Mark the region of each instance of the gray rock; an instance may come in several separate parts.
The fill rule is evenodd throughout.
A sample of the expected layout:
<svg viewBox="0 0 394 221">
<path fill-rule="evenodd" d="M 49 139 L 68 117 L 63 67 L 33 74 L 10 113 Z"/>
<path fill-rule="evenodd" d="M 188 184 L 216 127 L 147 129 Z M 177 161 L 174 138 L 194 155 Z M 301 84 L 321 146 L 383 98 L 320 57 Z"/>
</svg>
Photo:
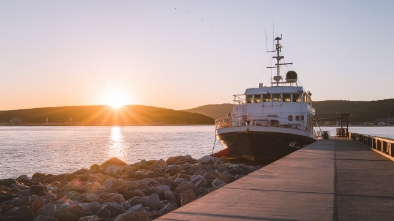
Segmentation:
<svg viewBox="0 0 394 221">
<path fill-rule="evenodd" d="M 100 171 L 100 166 L 97 164 L 93 164 L 95 165 L 90 166 L 90 171 L 93 173 L 99 173 Z"/>
<path fill-rule="evenodd" d="M 78 215 L 87 211 L 84 207 L 78 204 L 73 204 L 75 205 L 71 205 L 69 208 L 69 212 L 70 212 L 80 217 L 82 216 L 80 215 Z"/>
<path fill-rule="evenodd" d="M 16 196 L 13 194 L 3 194 L 5 195 L 0 195 L 0 203 L 11 200 Z"/>
<path fill-rule="evenodd" d="M 85 193 L 96 193 L 101 192 L 107 188 L 103 186 L 100 183 L 96 182 L 89 182 L 87 183 L 83 186 Z"/>
<path fill-rule="evenodd" d="M 150 169 L 153 170 L 157 169 L 161 169 L 164 170 L 167 166 L 168 164 L 163 159 L 159 159 L 161 160 L 156 161 L 151 167 Z"/>
<path fill-rule="evenodd" d="M 186 181 L 188 181 L 188 179 L 184 178 L 177 178 L 174 182 L 175 185 L 178 186 L 183 182 Z"/>
<path fill-rule="evenodd" d="M 16 207 L 9 210 L 3 214 L 1 215 L 4 217 L 6 217 L 5 221 L 6 220 L 21 220 L 32 221 L 34 218 L 34 214 L 32 210 L 31 210 L 29 206 L 19 206 L 21 207 Z"/>
<path fill-rule="evenodd" d="M 105 173 L 110 174 L 115 174 L 123 168 L 123 166 L 119 166 L 112 165 L 108 166 L 105 170 Z"/>
<path fill-rule="evenodd" d="M 176 203 L 171 202 L 167 204 L 166 203 L 165 207 L 164 207 L 158 212 L 159 214 L 159 216 L 161 216 L 174 210 L 178 208 Z"/>
<path fill-rule="evenodd" d="M 65 212 L 65 213 L 56 214 L 55 217 L 56 218 L 60 221 L 76 221 L 78 220 L 78 216 L 74 214 L 69 212 Z"/>
<path fill-rule="evenodd" d="M 148 206 L 148 202 L 147 204 L 149 198 L 150 198 L 149 196 L 145 196 L 141 197 L 138 196 L 134 197 L 127 202 L 131 203 L 129 204 L 133 206 L 136 205 L 141 204 L 145 207 L 146 206 Z"/>
<path fill-rule="evenodd" d="M 201 187 L 197 189 L 197 195 L 200 197 L 204 195 L 208 194 L 208 192 L 207 188 L 205 188 Z"/>
<path fill-rule="evenodd" d="M 182 167 L 178 165 L 168 165 L 165 170 L 165 171 L 163 172 L 168 173 L 171 175 L 173 175 L 181 171 L 182 169 Z"/>
<path fill-rule="evenodd" d="M 136 190 L 135 190 L 128 192 L 129 197 L 132 197 L 130 198 L 137 196 L 138 196 L 142 197 L 146 195 L 140 190 L 138 189 Z"/>
<path fill-rule="evenodd" d="M 37 214 L 37 215 L 50 216 L 54 216 L 55 212 L 56 212 L 56 208 L 54 204 L 49 203 L 45 205 L 38 209 Z"/>
<path fill-rule="evenodd" d="M 180 195 L 181 206 L 183 206 L 196 199 L 196 196 L 194 192 L 190 190 L 185 190 L 187 191 L 183 191 Z"/>
<path fill-rule="evenodd" d="M 217 178 L 212 182 L 211 186 L 212 184 L 212 187 L 217 188 L 219 188 L 225 185 L 226 183 L 221 180 L 222 179 Z"/>
<path fill-rule="evenodd" d="M 30 206 L 31 204 L 30 197 L 26 196 L 19 196 L 21 197 L 14 198 L 10 203 L 16 207 L 23 206 Z"/>
<path fill-rule="evenodd" d="M 199 159 L 198 160 L 199 163 L 206 164 L 212 164 L 216 162 L 219 162 L 220 164 L 220 159 L 218 158 L 207 155 L 205 156 L 204 156 Z"/>
<path fill-rule="evenodd" d="M 163 206 L 164 208 L 164 204 L 161 202 L 159 197 L 158 194 L 152 194 L 149 198 L 147 202 L 148 207 L 152 210 L 158 210 L 162 208 Z"/>
<path fill-rule="evenodd" d="M 100 165 L 100 169 L 104 171 L 110 166 L 112 165 L 117 166 L 124 166 L 128 164 L 116 157 L 112 157 L 114 158 L 111 158 L 105 162 Z"/>
<path fill-rule="evenodd" d="M 24 190 L 20 190 L 18 194 L 24 196 L 31 196 L 31 192 L 30 189 L 26 189 Z"/>
<path fill-rule="evenodd" d="M 156 179 L 152 178 L 145 178 L 139 181 L 140 184 L 148 186 L 155 185 L 159 184 L 159 183 Z"/>
<path fill-rule="evenodd" d="M 33 221 L 59 221 L 58 219 L 53 217 L 40 215 L 36 217 Z"/>
<path fill-rule="evenodd" d="M 126 212 L 132 212 L 141 211 L 145 211 L 145 207 L 141 204 L 136 205 L 134 206 L 129 208 Z"/>
<path fill-rule="evenodd" d="M 207 181 L 203 176 L 202 178 L 202 179 L 195 184 L 197 188 L 201 188 L 199 187 L 206 188 L 208 185 Z"/>
<path fill-rule="evenodd" d="M 45 199 L 41 197 L 39 198 L 38 198 L 34 201 L 33 201 L 31 205 L 31 210 L 32 208 L 33 212 L 35 212 L 45 205 L 46 203 L 45 204 Z"/>
<path fill-rule="evenodd" d="M 109 210 L 105 209 L 99 209 L 97 213 L 96 214 L 97 217 L 109 220 L 110 218 L 111 220 L 111 212 Z"/>
<path fill-rule="evenodd" d="M 110 211 L 111 215 L 111 218 L 115 217 L 125 212 L 125 209 L 118 204 L 113 202 L 109 202 L 102 205 L 101 209 L 105 209 L 109 211 Z"/>
<path fill-rule="evenodd" d="M 99 200 L 100 198 L 101 197 L 97 194 L 93 194 L 85 193 L 83 194 L 82 195 L 82 196 L 85 200 L 89 202 L 93 202 Z"/>
<path fill-rule="evenodd" d="M 90 203 L 81 203 L 80 205 L 87 210 L 93 212 L 93 213 L 97 213 L 100 208 L 101 208 L 101 204 L 98 202 L 92 202 Z"/>
<path fill-rule="evenodd" d="M 192 175 L 190 179 L 190 181 L 194 183 L 195 184 L 200 181 L 200 180 L 204 178 L 202 175 Z"/>
<path fill-rule="evenodd" d="M 166 191 L 164 194 L 164 199 L 169 201 L 175 203 L 177 202 L 175 194 L 171 191 Z"/>
<path fill-rule="evenodd" d="M 185 191 L 190 190 L 194 192 L 195 190 L 196 192 L 197 187 L 190 181 L 185 181 L 179 185 L 175 190 L 176 192 L 181 193 Z"/>
<path fill-rule="evenodd" d="M 204 178 L 207 179 L 216 179 L 217 178 L 213 172 L 207 172 L 204 174 Z"/>
<path fill-rule="evenodd" d="M 145 211 L 138 211 L 134 212 L 126 212 L 118 216 L 115 220 L 116 221 L 128 221 L 132 220 L 145 221 L 149 221 L 150 219 L 148 215 Z"/>
<path fill-rule="evenodd" d="M 160 185 L 155 187 L 154 186 L 153 191 L 161 197 L 163 197 L 164 196 L 164 192 L 172 190 L 171 189 L 171 187 L 166 185 Z"/>
<path fill-rule="evenodd" d="M 101 184 L 107 188 L 112 188 L 112 187 L 116 182 L 116 180 L 114 179 L 109 179 L 105 181 Z"/>
<path fill-rule="evenodd" d="M 235 180 L 233 175 L 232 175 L 228 173 L 224 173 L 220 175 L 219 178 L 224 182 L 228 184 L 229 183 L 233 182 Z"/>
<path fill-rule="evenodd" d="M 113 196 L 109 199 L 106 201 L 111 202 L 115 202 L 119 204 L 123 204 L 121 203 L 125 202 L 125 200 L 123 196 L 124 195 L 118 194 L 114 194 L 114 196 Z"/>
<path fill-rule="evenodd" d="M 132 207 L 130 203 L 127 201 L 125 201 L 121 203 L 121 206 L 126 210 L 127 210 L 131 207 Z"/>
<path fill-rule="evenodd" d="M 100 219 L 98 216 L 94 215 L 92 216 L 87 216 L 79 218 L 78 221 L 99 221 Z"/>
</svg>

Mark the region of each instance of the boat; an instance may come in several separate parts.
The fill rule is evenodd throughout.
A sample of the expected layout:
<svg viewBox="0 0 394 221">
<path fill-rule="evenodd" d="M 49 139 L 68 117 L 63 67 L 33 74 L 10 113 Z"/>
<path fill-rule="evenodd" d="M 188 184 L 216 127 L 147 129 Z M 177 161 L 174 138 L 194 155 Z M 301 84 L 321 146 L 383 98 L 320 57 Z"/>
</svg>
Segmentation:
<svg viewBox="0 0 394 221">
<path fill-rule="evenodd" d="M 228 113 L 227 117 L 215 120 L 215 128 L 216 138 L 227 148 L 221 152 L 226 152 L 228 159 L 245 159 L 250 161 L 265 162 L 272 162 L 285 156 L 317 140 L 313 128 L 313 121 L 315 114 L 315 110 L 312 106 L 311 92 L 305 91 L 303 87 L 299 85 L 297 73 L 293 70 L 288 71 L 284 79 L 281 74 L 281 67 L 289 65 L 293 63 L 280 63 L 284 57 L 282 54 L 281 36 L 275 38 L 275 47 L 273 59 L 277 59 L 274 67 L 266 67 L 276 69 L 276 74 L 271 81 L 271 86 L 264 86 L 261 82 L 257 88 L 247 88 L 243 94 L 234 95 L 234 101 L 232 113 Z"/>
</svg>

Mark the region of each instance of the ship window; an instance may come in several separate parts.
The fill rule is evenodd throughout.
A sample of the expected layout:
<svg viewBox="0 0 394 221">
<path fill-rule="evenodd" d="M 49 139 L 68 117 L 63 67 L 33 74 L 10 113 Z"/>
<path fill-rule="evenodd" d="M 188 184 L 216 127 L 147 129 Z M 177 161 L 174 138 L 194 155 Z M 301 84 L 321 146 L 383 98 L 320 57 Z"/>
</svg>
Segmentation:
<svg viewBox="0 0 394 221">
<path fill-rule="evenodd" d="M 288 116 L 288 121 L 292 121 L 293 120 L 293 116 L 291 115 Z"/>
<path fill-rule="evenodd" d="M 272 94 L 272 100 L 275 102 L 281 102 L 282 101 L 281 94 Z"/>
<path fill-rule="evenodd" d="M 301 120 L 300 119 L 300 116 L 296 116 L 295 119 L 297 121 Z"/>
<path fill-rule="evenodd" d="M 263 102 L 270 102 L 271 100 L 271 95 L 269 94 L 263 94 Z"/>
<path fill-rule="evenodd" d="M 270 126 L 275 126 L 279 125 L 279 121 L 277 120 L 270 120 Z"/>
<path fill-rule="evenodd" d="M 254 103 L 260 103 L 261 101 L 261 95 L 254 95 Z"/>
<path fill-rule="evenodd" d="M 300 94 L 293 94 L 293 102 L 301 102 L 301 99 Z"/>
<path fill-rule="evenodd" d="M 302 120 L 304 120 L 304 116 L 302 114 L 301 119 Z"/>
<path fill-rule="evenodd" d="M 246 95 L 246 102 L 248 103 L 252 103 L 252 100 L 253 96 L 251 95 Z"/>
<path fill-rule="evenodd" d="M 286 102 L 291 102 L 291 94 L 283 94 L 283 101 Z"/>
</svg>

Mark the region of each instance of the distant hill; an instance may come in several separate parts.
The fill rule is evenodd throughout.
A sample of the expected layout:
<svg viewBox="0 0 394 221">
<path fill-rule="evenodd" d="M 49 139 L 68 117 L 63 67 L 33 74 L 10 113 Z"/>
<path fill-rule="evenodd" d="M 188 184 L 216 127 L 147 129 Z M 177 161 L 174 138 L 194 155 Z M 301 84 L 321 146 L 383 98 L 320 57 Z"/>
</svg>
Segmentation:
<svg viewBox="0 0 394 221">
<path fill-rule="evenodd" d="M 54 125 L 177 125 L 214 124 L 214 119 L 201 114 L 162 108 L 139 105 L 133 105 L 125 106 L 118 110 L 116 110 L 104 105 L 100 105 L 96 106 L 76 106 L 54 107 L 27 109 L 0 111 L 0 122 L 4 124 L 8 124 L 12 118 L 19 118 L 22 125 L 35 124 L 45 124 L 48 117 L 48 123 Z"/>
<path fill-rule="evenodd" d="M 223 104 L 212 104 L 200 106 L 195 108 L 183 110 L 193 113 L 197 113 L 205 115 L 210 117 L 214 119 L 222 118 L 227 116 L 227 113 L 231 113 L 233 104 L 225 103 Z"/>
<path fill-rule="evenodd" d="M 351 101 L 339 100 L 317 101 L 312 104 L 316 110 L 316 115 L 317 119 L 332 118 L 337 116 L 341 113 L 350 113 L 349 122 L 355 125 L 360 125 L 364 123 L 368 123 L 375 124 L 381 121 L 387 121 L 388 115 L 393 116 L 389 118 L 394 118 L 394 99 L 384 99 L 386 100 L 368 101 Z M 215 119 L 225 117 L 227 113 L 232 111 L 232 104 L 211 104 L 185 110 L 190 112 L 203 114 L 207 116 L 211 117 Z M 334 124 L 337 122 L 326 122 L 322 121 L 321 124 L 324 123 Z M 389 115 L 389 111 L 391 112 Z"/>
<path fill-rule="evenodd" d="M 333 100 L 313 102 L 313 106 L 315 107 L 317 117 L 322 119 L 324 118 L 336 116 L 340 113 L 350 113 L 349 122 L 353 124 L 361 124 L 369 122 L 370 123 L 375 124 L 381 121 L 386 121 L 390 114 L 391 115 L 390 119 L 394 117 L 394 99 L 383 99 L 385 100 L 369 101 L 355 101 Z"/>
</svg>

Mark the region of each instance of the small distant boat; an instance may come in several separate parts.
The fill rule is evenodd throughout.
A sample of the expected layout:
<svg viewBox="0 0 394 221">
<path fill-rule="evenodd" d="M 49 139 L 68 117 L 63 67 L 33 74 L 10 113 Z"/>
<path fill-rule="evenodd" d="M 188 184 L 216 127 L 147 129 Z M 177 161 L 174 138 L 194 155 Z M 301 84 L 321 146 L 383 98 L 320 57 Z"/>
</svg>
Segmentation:
<svg viewBox="0 0 394 221">
<path fill-rule="evenodd" d="M 285 57 L 281 55 L 282 46 L 280 42 L 283 36 L 275 38 L 276 44 L 276 53 L 273 57 L 276 61 L 275 67 L 266 67 L 276 69 L 276 74 L 271 82 L 271 86 L 264 86 L 261 82 L 257 88 L 250 88 L 246 89 L 245 93 L 240 95 L 234 95 L 234 104 L 232 112 L 227 117 L 215 120 L 216 132 L 217 139 L 227 148 L 227 157 L 231 159 L 244 158 L 251 161 L 255 161 L 272 162 L 288 154 L 313 142 L 318 138 L 314 136 L 313 123 L 315 111 L 312 105 L 311 93 L 298 85 L 297 73 L 291 70 L 286 73 L 286 77 L 284 80 L 280 72 L 281 66 L 293 63 L 279 63 Z"/>
</svg>

